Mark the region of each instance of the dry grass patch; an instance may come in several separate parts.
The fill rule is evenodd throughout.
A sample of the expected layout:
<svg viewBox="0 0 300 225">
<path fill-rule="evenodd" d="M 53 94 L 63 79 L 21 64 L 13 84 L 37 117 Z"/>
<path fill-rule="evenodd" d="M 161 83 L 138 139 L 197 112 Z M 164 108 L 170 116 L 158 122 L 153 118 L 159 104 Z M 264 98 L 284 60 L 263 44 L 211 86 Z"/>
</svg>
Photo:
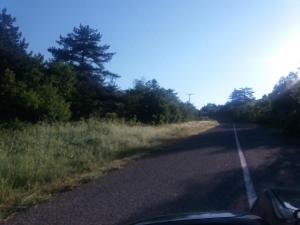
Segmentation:
<svg viewBox="0 0 300 225">
<path fill-rule="evenodd" d="M 196 134 L 207 130 L 217 125 L 216 121 L 199 121 L 175 124 L 155 126 L 135 125 L 129 125 L 124 123 L 108 122 L 92 120 L 68 123 L 44 124 L 31 125 L 19 130 L 0 129 L 0 218 L 5 218 L 17 209 L 22 209 L 50 198 L 52 194 L 69 189 L 75 186 L 88 181 L 108 170 L 120 167 L 126 162 L 125 157 L 131 156 L 144 151 L 162 146 L 170 141 Z"/>
</svg>

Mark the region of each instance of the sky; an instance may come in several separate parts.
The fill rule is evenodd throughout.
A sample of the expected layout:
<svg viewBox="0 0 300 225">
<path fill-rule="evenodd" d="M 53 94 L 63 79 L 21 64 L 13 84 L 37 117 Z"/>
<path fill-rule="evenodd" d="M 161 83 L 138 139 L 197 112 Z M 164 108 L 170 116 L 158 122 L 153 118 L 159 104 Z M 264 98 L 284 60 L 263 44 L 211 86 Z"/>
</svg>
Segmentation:
<svg viewBox="0 0 300 225">
<path fill-rule="evenodd" d="M 156 79 L 161 86 L 175 90 L 182 101 L 188 101 L 187 93 L 192 93 L 191 102 L 199 108 L 208 103 L 224 104 L 234 88 L 249 87 L 254 89 L 256 98 L 260 98 L 264 94 L 271 92 L 275 84 L 281 76 L 286 76 L 291 71 L 296 71 L 300 64 L 300 0 L 294 0 L 71 0 L 53 0 L 49 1 L 33 0 L 0 0 L 0 8 L 4 7 L 17 19 L 16 23 L 29 43 L 29 49 L 36 53 L 42 53 L 47 58 L 52 57 L 47 50 L 49 46 L 55 46 L 60 35 L 64 36 L 79 24 L 88 25 L 100 31 L 103 36 L 101 43 L 111 45 L 110 51 L 117 53 L 110 63 L 106 65 L 109 70 L 122 76 L 116 81 L 122 90 L 132 87 L 134 79 Z"/>
</svg>

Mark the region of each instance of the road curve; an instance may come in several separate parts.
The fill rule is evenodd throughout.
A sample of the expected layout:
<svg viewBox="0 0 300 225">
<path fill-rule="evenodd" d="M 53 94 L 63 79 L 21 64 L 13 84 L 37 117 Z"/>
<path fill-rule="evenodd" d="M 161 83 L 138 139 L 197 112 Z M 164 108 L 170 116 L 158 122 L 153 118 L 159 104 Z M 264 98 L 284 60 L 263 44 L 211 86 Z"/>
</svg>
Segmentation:
<svg viewBox="0 0 300 225">
<path fill-rule="evenodd" d="M 17 214 L 14 218 L 10 219 L 6 224 L 24 225 L 31 224 L 44 225 L 63 224 L 90 225 L 94 224 L 109 225 L 117 225 L 126 224 L 141 219 L 159 215 L 181 212 L 216 210 L 226 210 L 230 209 L 244 211 L 248 210 L 248 205 L 243 176 L 235 141 L 232 124 L 221 124 L 221 125 L 202 134 L 193 136 L 186 140 L 171 146 L 146 158 L 133 163 L 121 170 L 111 172 L 105 177 L 81 186 L 72 191 L 60 194 L 52 200 Z M 238 135 L 246 158 L 255 188 L 259 194 L 265 187 L 277 185 L 284 186 L 300 186 L 295 175 L 299 174 L 300 160 L 295 143 L 287 144 L 287 140 L 277 137 L 254 125 L 237 126 Z"/>
</svg>

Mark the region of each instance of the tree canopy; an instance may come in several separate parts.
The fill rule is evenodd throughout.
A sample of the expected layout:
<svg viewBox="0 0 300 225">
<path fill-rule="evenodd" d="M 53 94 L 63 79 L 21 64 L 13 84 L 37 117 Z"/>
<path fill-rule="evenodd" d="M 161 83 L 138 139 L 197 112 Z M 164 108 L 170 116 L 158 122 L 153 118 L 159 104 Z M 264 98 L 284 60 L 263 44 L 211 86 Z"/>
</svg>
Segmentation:
<svg viewBox="0 0 300 225">
<path fill-rule="evenodd" d="M 60 36 L 57 42 L 58 46 L 49 48 L 53 58 L 47 60 L 40 54 L 35 55 L 27 50 L 28 44 L 15 24 L 15 20 L 4 8 L 0 14 L 0 122 L 20 120 L 33 122 L 44 121 L 74 120 L 91 117 L 106 118 L 117 118 L 155 124 L 177 122 L 197 118 L 198 110 L 191 104 L 181 102 L 173 90 L 160 87 L 156 80 L 144 81 L 137 80 L 133 88 L 126 90 L 121 90 L 114 82 L 118 75 L 107 70 L 105 66 L 115 54 L 109 51 L 110 46 L 102 44 L 101 35 L 97 30 L 81 24 L 64 37 Z"/>
<path fill-rule="evenodd" d="M 61 36 L 57 42 L 60 47 L 51 47 L 48 49 L 53 55 L 55 61 L 62 61 L 70 64 L 75 67 L 77 71 L 81 74 L 86 76 L 90 76 L 97 75 L 96 77 L 101 83 L 107 78 L 114 79 L 119 77 L 119 76 L 106 70 L 105 69 L 104 64 L 110 61 L 115 53 L 108 52 L 110 45 L 102 45 L 101 42 L 102 35 L 95 29 L 90 28 L 87 24 L 86 26 L 80 24 L 79 27 L 75 27 L 72 32 L 65 37 Z"/>
<path fill-rule="evenodd" d="M 137 120 L 147 123 L 169 123 L 188 120 L 197 118 L 198 114 L 198 111 L 195 107 L 188 103 L 182 103 L 177 96 L 173 89 L 167 89 L 160 87 L 157 81 L 154 79 L 148 81 L 136 80 L 133 88 L 126 91 L 126 103 L 128 110 L 128 117 L 133 118 L 137 118 Z"/>
<path fill-rule="evenodd" d="M 231 101 L 220 107 L 215 111 L 210 111 L 205 114 L 213 117 L 224 118 L 231 120 L 242 122 L 254 122 L 264 124 L 281 129 L 289 133 L 295 135 L 300 132 L 300 81 L 297 73 L 292 72 L 285 77 L 281 77 L 278 82 L 274 87 L 272 92 L 261 97 L 262 99 L 254 100 L 253 95 L 253 90 L 248 88 L 235 89 L 231 95 Z M 201 109 L 201 114 L 207 112 L 207 106 Z"/>
<path fill-rule="evenodd" d="M 245 88 L 235 89 L 234 90 L 229 97 L 232 103 L 236 103 L 241 104 L 249 102 L 254 100 L 255 98 L 253 94 L 254 94 L 254 92 L 252 88 L 246 87 Z"/>
</svg>

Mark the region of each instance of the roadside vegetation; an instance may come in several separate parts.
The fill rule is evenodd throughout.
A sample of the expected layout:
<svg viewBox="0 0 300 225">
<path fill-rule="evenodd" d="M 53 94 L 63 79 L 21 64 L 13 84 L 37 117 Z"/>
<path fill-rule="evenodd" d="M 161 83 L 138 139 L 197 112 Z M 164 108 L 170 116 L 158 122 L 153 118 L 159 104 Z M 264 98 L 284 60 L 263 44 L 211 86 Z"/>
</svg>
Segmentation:
<svg viewBox="0 0 300 225">
<path fill-rule="evenodd" d="M 102 43 L 102 35 L 96 30 L 86 25 L 80 25 L 65 36 L 58 37 L 57 46 L 47 48 L 53 57 L 44 60 L 43 55 L 27 52 L 28 44 L 15 24 L 16 20 L 4 8 L 0 13 L 0 123 L 23 121 L 34 123 L 41 121 L 53 122 L 58 121 L 75 121 L 92 117 L 101 118 L 118 118 L 150 124 L 159 124 L 181 122 L 198 119 L 199 112 L 194 105 L 181 101 L 174 90 L 161 87 L 155 79 L 147 80 L 135 80 L 132 88 L 122 91 L 116 84 L 116 80 L 121 76 L 105 69 L 106 65 L 116 54 L 109 51 L 110 46 Z"/>
<path fill-rule="evenodd" d="M 223 105 L 208 104 L 201 109 L 200 114 L 203 116 L 220 119 L 231 120 L 237 122 L 252 122 L 257 123 L 271 127 L 283 132 L 286 134 L 294 136 L 299 136 L 300 132 L 300 81 L 298 72 L 292 72 L 285 77 L 282 77 L 274 87 L 272 92 L 263 96 L 261 99 L 254 99 L 254 91 L 250 88 L 245 88 L 235 89 L 231 94 L 227 103 Z"/>
<path fill-rule="evenodd" d="M 112 60 L 115 53 L 110 52 L 110 46 L 102 43 L 102 35 L 96 30 L 87 25 L 80 24 L 64 36 L 59 36 L 56 45 L 47 49 L 52 54 L 50 58 L 45 59 L 43 55 L 28 51 L 28 44 L 16 24 L 16 19 L 3 8 L 0 12 L 0 219 L 5 217 L 16 210 L 26 207 L 49 198 L 52 194 L 71 188 L 117 166 L 122 166 L 125 158 L 147 150 L 156 148 L 180 138 L 195 134 L 215 126 L 215 122 L 208 121 L 192 122 L 200 119 L 198 109 L 190 103 L 181 101 L 174 90 L 161 87 L 155 79 L 147 80 L 135 80 L 132 88 L 121 90 L 116 84 L 116 80 L 122 75 L 106 70 L 106 63 Z"/>
<path fill-rule="evenodd" d="M 83 182 L 86 182 L 95 177 L 99 176 L 105 172 L 120 167 L 129 160 L 131 156 L 138 157 L 141 153 L 156 149 L 182 138 L 202 132 L 214 127 L 217 123 L 213 121 L 198 121 L 175 124 L 170 124 L 155 126 L 108 121 L 100 121 L 96 119 L 90 119 L 85 121 L 49 124 L 45 123 L 23 126 L 23 129 L 0 129 L 0 218 L 4 218 L 16 210 L 21 209 L 45 200 L 49 198 L 55 193 L 69 189 Z"/>
</svg>

